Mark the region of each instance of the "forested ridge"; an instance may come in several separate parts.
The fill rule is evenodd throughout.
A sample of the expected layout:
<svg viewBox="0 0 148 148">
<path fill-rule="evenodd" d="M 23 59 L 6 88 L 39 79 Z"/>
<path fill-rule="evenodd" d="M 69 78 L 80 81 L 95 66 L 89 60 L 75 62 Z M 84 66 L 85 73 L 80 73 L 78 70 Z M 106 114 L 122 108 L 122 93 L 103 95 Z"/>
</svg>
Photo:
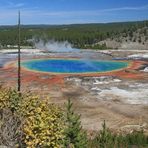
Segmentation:
<svg viewBox="0 0 148 148">
<path fill-rule="evenodd" d="M 41 39 L 46 42 L 47 41 L 51 40 L 60 41 L 67 41 L 73 45 L 73 47 L 80 48 L 94 47 L 95 48 L 106 48 L 106 45 L 98 45 L 97 43 L 104 40 L 109 39 L 113 40 L 117 39 L 121 42 L 122 42 L 122 38 L 127 38 L 128 40 L 141 42 L 144 41 L 144 42 L 148 40 L 147 35 L 148 37 L 148 21 L 141 21 L 137 22 L 131 22 L 109 23 L 87 24 L 83 24 L 61 25 L 21 25 L 21 45 L 24 46 L 32 46 L 33 48 L 33 43 L 28 41 L 30 41 L 30 39 L 34 39 L 37 41 Z M 17 45 L 18 40 L 17 31 L 17 25 L 15 26 L 0 26 L 0 46 L 3 47 L 7 47 L 7 45 Z M 136 34 L 137 35 L 133 34 L 138 31 L 138 35 Z M 141 36 L 144 36 L 144 40 L 143 37 L 141 40 Z"/>
</svg>

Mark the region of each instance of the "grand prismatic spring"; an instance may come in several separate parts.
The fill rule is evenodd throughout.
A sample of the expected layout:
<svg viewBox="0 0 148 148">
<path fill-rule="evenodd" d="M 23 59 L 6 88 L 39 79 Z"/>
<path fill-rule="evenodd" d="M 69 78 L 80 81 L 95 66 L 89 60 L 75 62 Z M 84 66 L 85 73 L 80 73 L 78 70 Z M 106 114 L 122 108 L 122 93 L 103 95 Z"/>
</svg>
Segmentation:
<svg viewBox="0 0 148 148">
<path fill-rule="evenodd" d="M 22 66 L 29 70 L 37 71 L 42 72 L 60 73 L 65 73 L 63 74 L 70 73 L 90 73 L 105 72 L 117 70 L 124 68 L 128 66 L 128 62 L 109 61 L 107 61 L 91 60 L 87 60 L 71 59 L 42 59 L 38 60 L 32 60 L 24 62 L 22 62 Z"/>
</svg>

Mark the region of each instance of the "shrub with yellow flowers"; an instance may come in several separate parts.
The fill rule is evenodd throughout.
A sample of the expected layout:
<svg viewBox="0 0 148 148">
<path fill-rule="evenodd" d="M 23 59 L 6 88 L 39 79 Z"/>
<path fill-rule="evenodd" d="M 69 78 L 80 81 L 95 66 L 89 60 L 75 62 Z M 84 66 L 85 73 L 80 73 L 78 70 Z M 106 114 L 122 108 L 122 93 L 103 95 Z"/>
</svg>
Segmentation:
<svg viewBox="0 0 148 148">
<path fill-rule="evenodd" d="M 21 111 L 20 112 L 25 118 L 25 123 L 23 127 L 24 139 L 25 143 L 28 148 L 41 147 L 51 147 L 56 148 L 62 147 L 63 131 L 64 126 L 63 117 L 62 111 L 58 107 L 54 105 L 48 104 L 48 102 L 44 100 L 39 100 L 38 97 L 32 97 L 28 96 L 27 98 L 23 99 L 23 100 L 20 107 Z"/>
<path fill-rule="evenodd" d="M 1 88 L 0 86 L 0 109 L 8 108 L 9 109 L 13 112 L 17 110 L 18 110 L 21 100 L 22 100 L 22 96 L 15 90 L 5 88 Z"/>
<path fill-rule="evenodd" d="M 21 127 L 22 138 L 20 138 L 21 142 L 19 140 L 18 143 L 21 143 L 21 146 L 30 148 L 41 147 L 59 148 L 62 147 L 64 136 L 63 131 L 64 133 L 64 127 L 63 112 L 60 108 L 55 105 L 51 104 L 49 104 L 49 101 L 44 99 L 44 100 L 39 99 L 39 97 L 31 95 L 30 93 L 25 93 L 20 95 L 17 91 L 9 89 L 1 88 L 0 89 L 0 111 L 4 109 L 12 110 L 12 114 L 16 114 L 21 120 Z"/>
</svg>

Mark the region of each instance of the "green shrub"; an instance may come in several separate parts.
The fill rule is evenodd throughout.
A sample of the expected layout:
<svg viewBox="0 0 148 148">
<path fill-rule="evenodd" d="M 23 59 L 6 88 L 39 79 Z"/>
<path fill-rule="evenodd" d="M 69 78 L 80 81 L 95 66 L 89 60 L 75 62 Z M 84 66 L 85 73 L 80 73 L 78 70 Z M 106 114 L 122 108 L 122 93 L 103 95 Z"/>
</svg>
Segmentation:
<svg viewBox="0 0 148 148">
<path fill-rule="evenodd" d="M 64 144 L 66 148 L 68 147 L 81 148 L 86 148 L 87 146 L 87 137 L 86 132 L 83 131 L 82 128 L 80 120 L 80 115 L 74 113 L 73 108 L 72 110 L 72 105 L 73 105 L 71 101 L 70 100 L 69 98 L 68 101 L 66 105 L 66 126 L 64 134 L 65 136 L 64 140 Z"/>
<path fill-rule="evenodd" d="M 98 133 L 95 137 L 94 139 L 89 141 L 89 147 L 96 148 L 125 148 L 136 147 L 134 148 L 147 147 L 148 145 L 148 137 L 141 131 L 139 132 L 135 131 L 132 133 L 126 135 L 118 134 L 114 134 L 108 129 L 106 127 L 105 120 L 104 123 L 102 125 L 102 130 L 98 132 Z"/>
</svg>

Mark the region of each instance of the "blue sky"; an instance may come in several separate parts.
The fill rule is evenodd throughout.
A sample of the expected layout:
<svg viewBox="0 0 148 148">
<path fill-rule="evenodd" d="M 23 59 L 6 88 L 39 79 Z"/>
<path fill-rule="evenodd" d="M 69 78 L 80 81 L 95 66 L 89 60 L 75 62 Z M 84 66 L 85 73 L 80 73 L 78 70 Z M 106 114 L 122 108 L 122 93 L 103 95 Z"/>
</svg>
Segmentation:
<svg viewBox="0 0 148 148">
<path fill-rule="evenodd" d="M 148 20 L 148 0 L 0 0 L 0 25 L 12 25 L 17 24 L 17 14 L 19 9 L 21 12 L 21 23 L 24 24 L 62 24 L 85 23 L 95 23 L 114 22 L 142 20 Z"/>
</svg>

